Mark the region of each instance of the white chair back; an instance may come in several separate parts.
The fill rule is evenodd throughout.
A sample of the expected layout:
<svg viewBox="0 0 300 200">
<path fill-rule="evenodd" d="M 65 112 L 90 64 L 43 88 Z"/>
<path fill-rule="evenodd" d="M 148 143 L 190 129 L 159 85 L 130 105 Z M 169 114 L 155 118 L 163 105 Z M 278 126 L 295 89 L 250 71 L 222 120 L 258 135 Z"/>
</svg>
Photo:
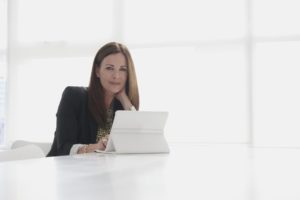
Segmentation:
<svg viewBox="0 0 300 200">
<path fill-rule="evenodd" d="M 27 145 L 25 146 L 13 149 L 11 149 L 3 151 L 0 152 L 0 162 L 5 161 L 22 160 L 26 159 L 39 158 L 45 157 L 44 153 L 40 148 L 35 145 Z"/>
<path fill-rule="evenodd" d="M 35 145 L 40 148 L 41 148 L 42 152 L 43 151 L 45 157 L 47 155 L 50 150 L 52 143 L 40 142 L 36 142 L 21 140 L 17 140 L 13 142 L 11 146 L 11 149 L 13 149 L 29 145 Z"/>
</svg>

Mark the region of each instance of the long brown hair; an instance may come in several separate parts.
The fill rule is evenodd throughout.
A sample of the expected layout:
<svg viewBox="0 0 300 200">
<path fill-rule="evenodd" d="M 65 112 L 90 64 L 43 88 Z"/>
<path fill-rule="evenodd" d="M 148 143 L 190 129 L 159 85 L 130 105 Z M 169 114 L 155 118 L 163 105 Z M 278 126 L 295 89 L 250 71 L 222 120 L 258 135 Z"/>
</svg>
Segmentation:
<svg viewBox="0 0 300 200">
<path fill-rule="evenodd" d="M 96 121 L 98 125 L 102 127 L 106 121 L 106 110 L 104 100 L 104 91 L 99 79 L 96 75 L 97 68 L 101 67 L 101 64 L 104 58 L 109 55 L 118 53 L 122 53 L 125 57 L 127 64 L 128 70 L 128 74 L 126 84 L 126 92 L 131 102 L 138 111 L 139 107 L 139 95 L 137 81 L 134 64 L 130 53 L 128 49 L 125 45 L 118 43 L 114 42 L 110 42 L 101 47 L 98 51 L 94 59 L 93 64 L 90 80 L 88 91 L 88 106 L 89 110 L 93 117 Z"/>
</svg>

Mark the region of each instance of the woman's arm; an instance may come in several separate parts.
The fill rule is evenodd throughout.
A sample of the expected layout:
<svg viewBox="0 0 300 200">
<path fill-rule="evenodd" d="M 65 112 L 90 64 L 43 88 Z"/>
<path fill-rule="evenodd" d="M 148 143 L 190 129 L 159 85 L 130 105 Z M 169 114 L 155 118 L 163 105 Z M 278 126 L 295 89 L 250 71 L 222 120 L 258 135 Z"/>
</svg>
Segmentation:
<svg viewBox="0 0 300 200">
<path fill-rule="evenodd" d="M 57 116 L 56 128 L 54 141 L 51 149 L 48 156 L 67 155 L 70 153 L 70 149 L 74 144 L 78 143 L 77 140 L 79 132 L 78 121 L 76 116 L 78 115 L 76 108 L 78 103 L 81 102 L 78 100 L 79 96 L 76 93 L 72 87 L 67 87 L 64 91 L 60 102 L 56 116 Z"/>
</svg>

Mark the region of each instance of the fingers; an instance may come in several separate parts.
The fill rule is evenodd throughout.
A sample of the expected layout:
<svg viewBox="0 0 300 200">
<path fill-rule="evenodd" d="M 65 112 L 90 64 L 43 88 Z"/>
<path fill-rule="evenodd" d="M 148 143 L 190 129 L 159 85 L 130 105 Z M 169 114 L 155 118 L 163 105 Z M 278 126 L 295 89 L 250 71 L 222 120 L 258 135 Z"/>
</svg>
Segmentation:
<svg viewBox="0 0 300 200">
<path fill-rule="evenodd" d="M 126 99 L 127 94 L 126 93 L 125 87 L 123 87 L 119 92 L 115 94 L 115 97 L 120 101 L 122 101 L 125 97 Z"/>
<path fill-rule="evenodd" d="M 108 136 L 104 137 L 101 139 L 103 145 L 106 147 L 107 145 L 108 140 Z"/>
<path fill-rule="evenodd" d="M 104 150 L 106 147 L 108 141 L 108 137 L 104 137 L 100 139 L 97 144 L 97 149 L 100 150 Z"/>
</svg>

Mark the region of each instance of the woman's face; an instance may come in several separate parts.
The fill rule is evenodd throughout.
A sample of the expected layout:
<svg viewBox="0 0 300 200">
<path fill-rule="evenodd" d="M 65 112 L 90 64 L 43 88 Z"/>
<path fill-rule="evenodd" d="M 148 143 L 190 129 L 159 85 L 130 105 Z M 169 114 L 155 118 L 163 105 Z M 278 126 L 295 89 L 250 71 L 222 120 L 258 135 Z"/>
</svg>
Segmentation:
<svg viewBox="0 0 300 200">
<path fill-rule="evenodd" d="M 128 73 L 128 69 L 125 57 L 122 53 L 118 53 L 116 54 L 111 54 L 105 57 L 102 61 L 101 65 L 96 70 L 96 74 L 99 79 L 100 77 L 100 82 L 105 92 L 105 95 L 113 95 L 121 91 L 125 86 L 125 84 L 127 80 Z"/>
</svg>

